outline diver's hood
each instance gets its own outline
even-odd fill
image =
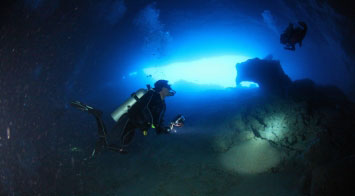
[[[176,91],[172,89],[170,85],[169,85],[165,87],[169,89],[169,95],[167,96],[174,96],[176,93]],[[152,88],[148,83],[147,85],[147,89],[150,90],[155,88]]]

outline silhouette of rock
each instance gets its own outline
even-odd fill
[[[258,58],[254,58],[256,59],[251,59],[247,61],[236,65],[237,71],[237,77],[236,81],[237,85],[244,81],[250,81],[258,83],[260,88],[264,92],[268,93],[281,95],[285,94],[287,88],[291,83],[290,79],[284,72],[281,66],[279,61],[273,60],[261,60]]]

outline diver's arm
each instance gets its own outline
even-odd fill
[[[166,134],[170,133],[170,127],[167,127],[161,126],[157,128],[156,129],[156,133],[159,134]]]
[[[170,128],[169,126],[165,126],[164,123],[164,118],[166,107],[164,104],[162,108],[160,108],[160,111],[162,112],[156,113],[156,114],[153,121],[155,128],[157,134],[168,133],[170,132]]]
[[[162,120],[161,122],[153,126],[155,126],[156,133],[159,134],[165,134],[170,132],[170,128],[169,126],[165,126]]]
[[[305,22],[301,21],[299,21],[298,23],[301,27],[302,25],[302,27],[306,32],[307,28],[307,24]]]
[[[164,124],[164,120],[163,118],[164,112],[161,112],[160,115],[162,115],[160,119],[160,121],[158,115],[154,118],[153,123],[153,128],[155,128],[157,134],[168,133],[169,133],[170,129],[170,127],[169,126],[165,126]]]

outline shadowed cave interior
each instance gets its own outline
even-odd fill
[[[221,195],[343,195],[352,192],[355,157],[354,133],[355,119],[354,15],[352,5],[346,1],[342,3],[330,0],[282,1],[265,1],[199,0],[195,1],[107,0],[98,1],[90,0],[65,1],[55,0],[14,0],[0,2],[0,195],[108,195],[112,196],[135,195],[190,196]],[[110,143],[119,145],[121,132],[113,129],[115,123],[110,114],[136,91],[161,79],[168,80],[177,95],[166,98],[167,109],[164,119],[167,124],[178,114],[183,114],[186,119],[184,126],[175,133],[157,135],[152,128],[146,137],[138,131],[126,154],[104,150],[97,155],[91,156],[97,140],[97,125],[93,116],[70,106],[70,102],[78,100],[102,111]],[[285,49],[279,38],[291,22],[297,27],[299,20],[305,22],[308,28],[301,45],[297,43],[294,51]]]

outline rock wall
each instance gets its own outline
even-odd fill
[[[355,150],[355,104],[349,100],[339,89],[333,86],[318,86],[312,81],[307,79],[271,87],[272,82],[260,83],[262,79],[258,81],[262,92],[271,88],[285,89],[285,94],[279,94],[277,90],[251,98],[234,112],[234,116],[226,120],[224,130],[217,135],[214,145],[216,151],[222,153],[222,159],[228,169],[241,173],[279,172],[294,167],[304,173],[300,181],[300,192],[304,195],[343,195],[355,184],[351,178],[355,176],[354,162]],[[260,149],[256,148],[258,141],[263,141],[269,143]],[[260,163],[268,167],[259,167]],[[261,60],[252,60],[258,62]],[[259,156],[250,156],[254,154]]]

